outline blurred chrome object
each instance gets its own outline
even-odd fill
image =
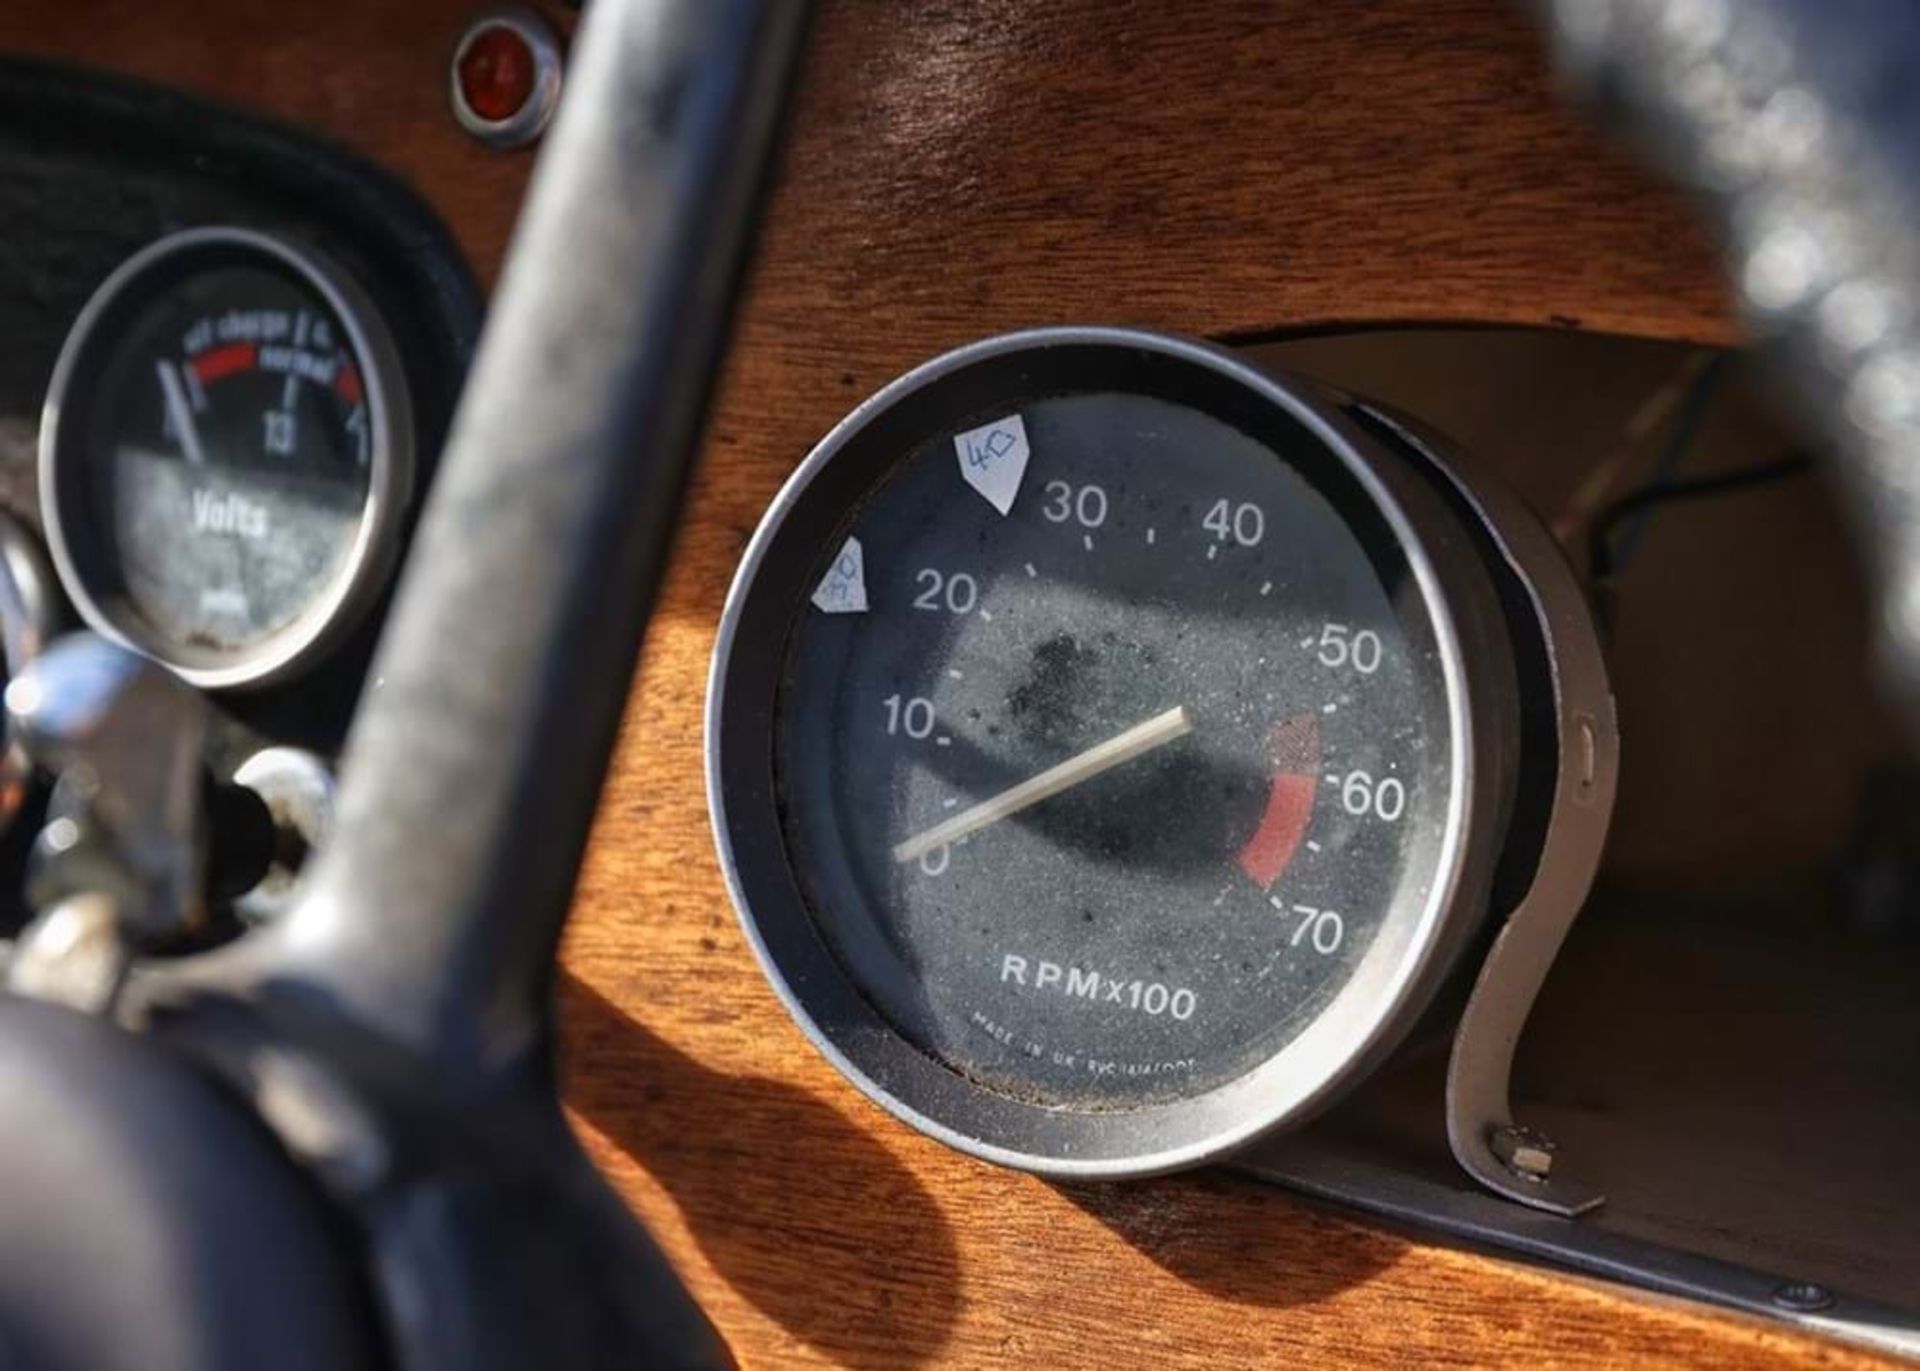
[[[8,722],[17,746],[36,764],[57,777],[46,824],[34,851],[28,899],[43,915],[22,937],[21,958],[46,936],[87,949],[97,944],[99,918],[90,919],[88,937],[75,939],[69,903],[80,898],[109,900],[114,923],[134,946],[158,945],[203,923],[205,846],[201,769],[208,714],[202,698],[164,667],[88,632],[57,641],[9,683],[5,695]]]
[[[16,518],[0,510],[0,658],[8,680],[18,677],[42,650],[58,622],[53,576],[34,538]],[[0,834],[8,828],[26,800],[32,776],[32,761],[14,739],[10,723],[0,748]]]
[[[1920,211],[1920,9],[1906,0],[1540,0],[1565,64],[1606,113],[1635,128],[1646,151],[1703,196],[1723,243],[1743,310],[1760,341],[1781,359],[1834,454],[1855,518],[1867,537],[1879,588],[1883,659],[1914,733],[1920,736]]]
[[[336,782],[333,772],[321,758],[301,748],[269,747],[253,754],[234,772],[233,782],[257,794],[271,816],[279,838],[273,860],[259,883],[234,900],[235,913],[248,922],[263,922],[282,914],[291,906],[305,861],[324,848],[333,830]]]
[[[118,902],[106,894],[88,893],[59,901],[37,918],[8,950],[5,988],[14,995],[57,1003],[90,1015],[109,1012],[131,964],[131,954],[120,927]]]

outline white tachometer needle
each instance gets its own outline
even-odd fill
[[[958,840],[1189,733],[1193,725],[1183,705],[1153,717],[896,845],[891,852],[897,863],[910,862],[935,849]]]
[[[206,465],[206,458],[179,371],[171,361],[159,360],[155,365],[165,402],[167,413],[179,439],[187,462],[196,465]]]

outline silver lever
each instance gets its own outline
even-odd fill
[[[8,970],[13,988],[97,1009],[113,996],[128,949],[159,946],[204,923],[205,839],[201,772],[208,713],[200,696],[159,665],[92,634],[82,632],[56,642],[11,681],[4,696],[14,739],[35,764],[56,777],[48,818],[35,846],[28,895],[40,915],[23,935]]]

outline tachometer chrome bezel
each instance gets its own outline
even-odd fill
[[[787,1009],[823,1054],[869,1097],[908,1124],[965,1152],[997,1163],[1061,1178],[1140,1176],[1214,1161],[1279,1128],[1304,1121],[1360,1079],[1408,1033],[1482,921],[1490,875],[1504,829],[1515,767],[1513,673],[1495,590],[1466,540],[1453,534],[1444,502],[1418,474],[1308,382],[1274,377],[1227,351],[1187,339],[1116,327],[1033,330],[985,340],[932,360],[889,385],[855,410],[816,447],[775,499],[744,555],[720,624],[706,705],[706,762],[709,805],[722,867],[749,942]],[[902,1037],[861,994],[813,925],[777,832],[765,827],[772,805],[771,719],[756,718],[747,691],[769,691],[738,649],[764,625],[743,626],[760,595],[793,595],[793,586],[770,589],[762,576],[770,550],[804,495],[827,475],[852,440],[918,392],[970,368],[1014,357],[1042,367],[1051,349],[1105,349],[1223,376],[1304,428],[1335,457],[1391,531],[1425,612],[1445,700],[1450,795],[1436,863],[1413,918],[1383,930],[1354,975],[1310,1027],[1246,1073],[1196,1095],[1134,1109],[1083,1111],[1016,1099],[961,1075]]]

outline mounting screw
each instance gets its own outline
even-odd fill
[[[1490,1148],[1501,1163],[1522,1179],[1535,1182],[1547,1180],[1553,1164],[1556,1144],[1544,1135],[1520,1125],[1504,1125],[1492,1129],[1489,1135]]]
[[[1835,1295],[1827,1288],[1814,1282],[1788,1282],[1776,1287],[1771,1293],[1771,1301],[1777,1307],[1791,1312],[1809,1313],[1827,1309],[1835,1303]]]

